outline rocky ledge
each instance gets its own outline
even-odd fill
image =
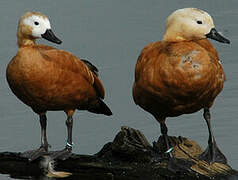
[[[174,158],[168,158],[168,154],[164,153],[163,138],[161,137],[155,142],[151,145],[140,131],[129,127],[123,126],[120,131],[116,136],[113,142],[107,143],[96,155],[84,155],[74,154],[69,158],[65,160],[52,160],[48,154],[45,155],[32,162],[29,161],[21,156],[21,153],[5,152],[0,153],[0,173],[9,175],[14,178],[27,178],[40,179],[50,177],[63,177],[66,179],[85,179],[126,180],[147,180],[145,179],[154,180],[176,180],[197,179],[201,180],[214,179],[233,179],[238,178],[238,172],[234,170],[227,164],[216,163],[210,164],[197,158],[203,151],[199,145],[196,142],[183,137],[169,137],[169,142],[173,149],[172,151]]]

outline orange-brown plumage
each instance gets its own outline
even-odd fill
[[[135,73],[135,81],[133,89],[133,96],[136,103],[156,117],[161,116],[165,117],[176,116],[187,113],[192,113],[197,111],[204,107],[211,107],[215,98],[222,89],[225,78],[225,76],[216,51],[212,45],[208,40],[204,39],[203,40],[176,42],[157,42],[147,45],[142,51],[137,61]]]
[[[94,74],[89,69],[79,58],[68,52],[42,45],[28,45],[19,48],[17,55],[12,60],[9,64],[7,70],[7,79],[12,90],[22,101],[31,107],[37,112],[40,112],[50,110],[83,109],[89,109],[95,105],[100,97],[103,99],[105,94],[103,86],[98,77]]]
[[[105,91],[102,83],[97,76],[97,68],[89,62],[84,60],[81,60],[72,54],[66,51],[57,49],[53,47],[45,45],[40,45],[36,44],[36,38],[43,38],[55,43],[60,44],[61,42],[54,34],[51,28],[50,22],[46,16],[40,13],[34,12],[28,12],[20,18],[18,25],[17,37],[18,39],[17,43],[19,48],[16,56],[12,59],[8,65],[6,74],[9,85],[14,94],[23,102],[32,108],[40,117],[41,133],[41,145],[39,149],[24,153],[24,156],[32,160],[36,159],[48,150],[49,145],[47,141],[46,130],[47,121],[46,112],[50,110],[54,111],[59,110],[65,111],[67,118],[66,122],[68,134],[67,143],[64,149],[55,153],[52,157],[53,159],[59,157],[63,159],[68,157],[71,153],[73,144],[72,139],[73,115],[76,109],[83,110],[87,110],[94,113],[108,115],[112,115],[111,109],[103,102]]]
[[[209,145],[207,149],[200,157],[209,162],[220,162],[225,163],[226,159],[216,145],[215,139],[212,133],[210,122],[210,114],[209,109],[212,105],[216,97],[222,90],[225,79],[225,75],[216,50],[213,46],[206,38],[210,38],[225,43],[231,43],[227,39],[221,36],[216,30],[212,19],[210,15],[204,11],[194,8],[184,8],[173,12],[167,19],[166,24],[166,28],[163,40],[151,43],[144,47],[137,61],[135,72],[135,81],[133,87],[133,96],[135,103],[153,115],[160,124],[162,134],[164,138],[168,154],[172,158],[171,149],[168,140],[167,132],[168,130],[165,121],[167,117],[172,117],[195,112],[204,109],[204,117],[207,123],[209,132]]]

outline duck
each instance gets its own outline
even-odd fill
[[[41,129],[41,146],[35,150],[30,150],[23,153],[22,156],[26,157],[31,161],[35,160],[43,154],[47,153],[50,146],[48,143],[46,130],[47,124],[47,111],[64,111],[67,116],[66,122],[67,130],[67,140],[65,148],[52,154],[52,157],[57,158],[65,159],[71,156],[73,144],[72,139],[73,115],[76,110],[86,110],[93,113],[109,116],[113,114],[110,109],[104,102],[105,92],[104,86],[98,76],[98,69],[92,63],[87,60],[79,58],[67,51],[58,49],[54,47],[42,44],[37,44],[36,40],[42,38],[57,44],[61,44],[62,42],[52,31],[50,22],[47,16],[39,12],[33,12],[31,11],[26,13],[19,19],[17,33],[17,40],[18,50],[16,54],[9,63],[6,70],[6,75],[7,81],[11,90],[16,96],[20,100],[34,111],[39,117]]]
[[[185,8],[176,10],[167,18],[166,23],[165,32],[162,40],[150,43],[143,48],[137,60],[135,68],[135,78],[132,91],[135,104],[151,114],[160,124],[160,128],[166,149],[165,153],[167,153],[169,158],[173,159],[172,149],[174,148],[170,146],[168,139],[168,129],[166,125],[166,119],[169,117],[176,117],[181,115],[194,113],[203,109],[203,116],[207,125],[209,134],[208,145],[205,151],[201,154],[199,158],[209,163],[219,162],[220,163],[226,163],[227,159],[218,147],[211,127],[211,117],[210,110],[218,94],[222,91],[225,79],[225,74],[217,52],[215,48],[208,39],[209,38],[219,42],[229,44],[229,40],[216,30],[212,17],[206,12],[200,9],[194,8]]]

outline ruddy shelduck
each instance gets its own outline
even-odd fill
[[[48,151],[49,144],[47,143],[46,128],[47,122],[46,111],[58,111],[63,110],[67,115],[66,123],[68,135],[66,146],[63,150],[57,151],[52,155],[55,159],[56,157],[65,158],[69,156],[72,150],[72,133],[73,119],[72,117],[76,109],[81,110],[87,110],[94,113],[108,115],[112,115],[111,111],[103,101],[105,93],[103,85],[98,77],[98,69],[87,60],[82,60],[67,51],[57,49],[53,47],[36,43],[36,39],[43,38],[55,43],[60,44],[61,40],[56,37],[51,29],[50,20],[44,15],[37,12],[27,12],[19,20],[17,35],[18,51],[15,57],[10,62],[8,65],[6,74],[9,85],[12,91],[22,102],[31,107],[33,111],[39,115],[41,128],[41,145],[39,149],[27,152],[23,154],[31,160],[38,158],[41,154]]]
[[[154,42],[149,44],[142,50],[137,62],[135,70],[135,81],[133,87],[133,97],[136,104],[153,115],[160,124],[162,134],[164,138],[168,155],[172,157],[171,149],[169,145],[165,121],[167,117],[173,117],[185,114],[194,113],[204,108],[204,117],[208,127],[209,133],[208,148],[201,154],[200,158],[210,163],[215,162],[219,162],[226,163],[226,159],[217,146],[212,131],[210,123],[210,114],[209,110],[213,104],[216,97],[222,90],[225,79],[225,75],[216,50],[207,38],[213,39],[223,43],[230,43],[230,41],[219,34],[215,28],[212,17],[207,12],[194,8],[185,8],[174,11],[167,19],[165,33],[162,41]]]

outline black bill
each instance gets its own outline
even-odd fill
[[[215,28],[212,28],[210,32],[207,34],[206,35],[207,38],[210,38],[220,42],[230,44],[230,41],[222,36],[223,35],[219,34]]]
[[[63,43],[62,42],[61,40],[57,38],[51,29],[47,29],[45,33],[41,35],[42,37],[43,38],[49,41],[59,44]]]

